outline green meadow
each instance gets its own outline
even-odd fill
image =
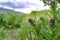
[[[20,14],[22,13],[12,12],[1,12],[0,15],[0,40],[60,40],[60,9],[58,9],[55,16],[56,16],[56,19],[54,19],[54,16],[52,11],[50,10],[37,11],[33,11],[29,14],[23,14],[25,13]]]

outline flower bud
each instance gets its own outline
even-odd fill
[[[34,20],[31,18],[30,19],[29,17],[28,22],[32,24],[31,25],[35,26]]]
[[[55,21],[54,17],[53,19],[52,17],[50,20],[51,25],[54,25]]]
[[[28,20],[29,23],[32,23],[33,21],[30,17]]]

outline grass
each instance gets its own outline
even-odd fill
[[[3,13],[5,12],[0,13],[0,40],[60,40],[60,17],[59,19],[60,15],[60,10],[58,10],[56,15],[58,15],[57,18],[57,19],[52,18],[54,17],[52,13],[52,11],[48,10],[44,10],[42,11],[32,11],[31,14],[20,14],[15,12],[11,12]],[[53,20],[53,22],[51,21],[49,20]],[[54,20],[55,20],[55,21],[54,22]]]

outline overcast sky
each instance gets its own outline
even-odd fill
[[[25,4],[27,5],[29,3],[33,3],[37,5],[31,5],[33,4],[29,5],[29,8],[16,8],[15,11],[23,12],[28,13],[29,13],[33,10],[38,10],[36,9],[41,10],[50,8],[48,6],[44,7],[44,3],[42,1],[38,0],[0,0],[0,3],[8,2],[17,3],[15,2],[19,3],[18,2],[22,3],[25,2],[29,2]],[[11,9],[10,8],[12,9],[12,7],[5,6],[5,8]],[[26,12],[26,10],[27,10],[27,11]]]
[[[40,1],[38,0],[0,0],[0,2],[23,2],[24,1],[35,2]]]

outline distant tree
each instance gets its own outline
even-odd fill
[[[46,5],[49,5],[51,8],[53,12],[55,19],[56,17],[56,13],[57,9],[56,11],[57,7],[57,4],[60,4],[60,0],[41,0],[39,1],[44,1],[42,2]]]
[[[58,5],[60,2],[60,0],[41,0],[39,1],[44,1],[42,2],[46,5],[50,5],[51,7],[51,9],[52,7],[54,11],[57,7],[57,3]]]

